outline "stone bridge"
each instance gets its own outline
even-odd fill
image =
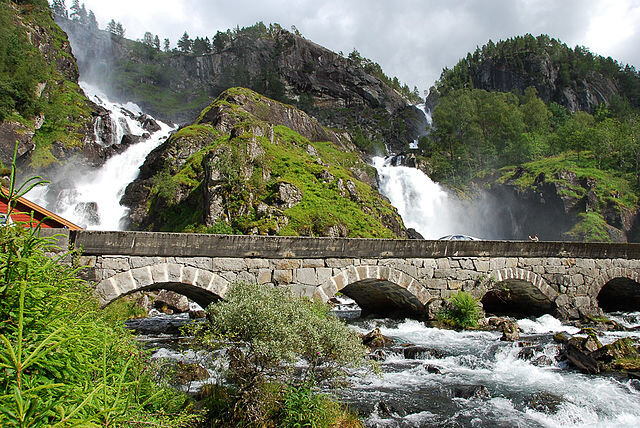
[[[616,310],[640,310],[640,244],[497,241],[449,241],[240,236],[134,232],[67,231],[69,244],[83,252],[76,262],[85,267],[82,275],[96,284],[95,293],[104,306],[124,295],[146,290],[167,289],[184,295],[203,306],[223,298],[235,280],[290,288],[294,294],[325,301],[339,293],[353,298],[366,313],[391,316],[429,317],[443,300],[462,289],[481,299],[487,313],[540,315],[548,313],[567,319]]]

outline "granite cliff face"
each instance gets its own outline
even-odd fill
[[[485,45],[461,60],[451,69],[444,69],[440,79],[432,89],[427,99],[427,107],[433,109],[437,104],[438,98],[450,89],[471,88],[493,91],[523,93],[526,88],[535,87],[540,98],[547,104],[554,102],[566,107],[570,112],[583,111],[593,113],[601,103],[607,104],[617,98],[627,98],[633,106],[640,101],[636,92],[638,86],[628,81],[638,78],[632,70],[628,70],[610,58],[604,58],[593,54],[583,47],[570,48],[558,40],[545,35],[534,37],[529,34],[494,43],[490,41]]]
[[[304,38],[279,28],[265,32],[242,32],[213,53],[198,56],[174,52],[164,53],[143,49],[139,43],[115,37],[104,31],[90,31],[69,21],[59,19],[59,23],[69,35],[83,75],[111,83],[112,94],[122,100],[135,102],[150,114],[162,120],[189,124],[204,107],[227,88],[238,86],[248,87],[273,99],[293,104],[315,117],[322,125],[351,130],[358,128],[369,139],[388,143],[394,151],[400,152],[412,141],[425,133],[427,124],[424,115],[383,82],[349,60]]]
[[[143,230],[161,230],[346,237],[406,237],[407,233],[395,209],[377,192],[375,170],[361,161],[349,136],[325,128],[307,114],[295,108],[264,97],[248,89],[233,88],[226,91],[211,105],[202,111],[194,123],[179,130],[147,157],[138,179],[128,186],[122,202],[131,208],[132,227]]]
[[[496,222],[501,228],[498,233],[508,239],[526,239],[530,235],[537,234],[541,240],[556,241],[587,241],[638,242],[640,219],[636,196],[622,185],[611,186],[610,177],[596,177],[578,168],[574,170],[561,168],[551,172],[540,172],[529,166],[521,166],[504,171],[502,177],[491,184],[488,194],[492,204]]]

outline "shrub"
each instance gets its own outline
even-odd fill
[[[74,426],[140,426],[144,425],[183,426],[196,416],[189,414],[179,414],[188,401],[185,396],[155,383],[145,353],[140,352],[132,338],[122,325],[109,322],[93,297],[91,287],[76,278],[76,270],[46,256],[44,252],[52,249],[51,241],[39,236],[39,227],[28,228],[18,224],[0,226],[0,427]],[[14,189],[15,167],[14,161],[8,195],[12,202],[30,186]]]
[[[478,300],[468,293],[461,291],[449,298],[443,307],[438,317],[441,322],[451,325],[457,328],[463,328],[476,327],[478,322],[482,315],[482,310]]]
[[[198,334],[202,341],[214,349],[225,348],[229,361],[226,380],[231,389],[233,408],[227,412],[232,423],[245,423],[252,424],[271,419],[294,420],[305,413],[316,422],[296,426],[330,426],[319,422],[326,417],[328,405],[320,404],[326,400],[312,393],[312,386],[316,380],[332,379],[343,374],[345,368],[362,366],[365,361],[366,351],[356,333],[349,329],[342,321],[331,315],[326,305],[293,296],[285,289],[254,284],[234,283],[224,301],[210,305],[207,309],[209,324],[202,327]],[[294,369],[301,371],[294,381]],[[216,403],[220,403],[218,388]],[[298,363],[302,360],[306,363],[303,367]],[[311,408],[319,411],[315,414]]]

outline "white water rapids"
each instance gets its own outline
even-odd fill
[[[137,177],[139,170],[149,152],[165,140],[173,128],[160,121],[156,121],[161,129],[140,142],[130,146],[123,152],[110,157],[101,168],[82,172],[79,177],[77,171],[69,171],[68,174],[71,178],[67,180],[72,186],[43,186],[32,191],[29,195],[34,201],[60,216],[88,229],[105,230],[120,230],[123,226],[122,220],[126,217],[128,209],[120,204],[120,200],[123,195],[127,185]],[[143,113],[137,105],[130,103],[124,105],[112,102],[98,88],[81,81],[81,87],[92,101],[110,111],[111,119],[116,128],[111,141],[97,141],[104,146],[118,144],[125,133],[142,137],[146,132],[137,118]],[[92,205],[97,206],[97,213],[88,213],[86,208]],[[55,195],[46,194],[50,191],[54,191]]]

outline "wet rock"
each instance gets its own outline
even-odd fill
[[[424,367],[428,373],[433,374],[441,374],[441,370],[436,366],[430,364],[426,364]]]
[[[535,358],[536,354],[543,351],[543,346],[539,345],[537,346],[526,346],[521,349],[518,354],[518,358],[522,360],[529,361],[533,360]]]
[[[453,396],[457,398],[472,399],[487,399],[491,398],[491,395],[487,388],[483,385],[464,385],[456,387],[453,391]]]
[[[543,367],[555,365],[552,359],[546,355],[541,355],[535,358],[536,359],[531,360],[531,364],[538,367]]]
[[[400,409],[396,408],[395,406],[388,403],[384,401],[381,401],[376,404],[375,409],[379,416],[384,418],[388,418],[394,415],[398,415],[402,416],[404,412]]]
[[[190,382],[204,380],[209,378],[210,376],[207,370],[199,364],[195,363],[178,362],[175,367],[174,381],[179,384],[186,384]]]
[[[157,131],[161,130],[161,128],[159,124],[151,117],[145,114],[142,114],[138,119],[142,124],[142,128],[147,131],[151,133],[157,132]]]
[[[393,339],[382,334],[379,328],[376,328],[370,332],[366,334],[362,337],[362,344],[370,348],[382,348],[390,345],[393,343]]]
[[[592,357],[602,363],[605,369],[629,370],[633,371],[640,370],[640,355],[638,351],[638,345],[634,339],[628,338],[622,338],[608,345],[603,346],[592,353]]]
[[[508,318],[496,317],[490,317],[487,323],[491,326],[495,326],[498,331],[502,331],[503,334],[500,340],[505,341],[514,341],[519,339],[520,335],[520,329],[518,323],[514,320]]]
[[[538,392],[533,395],[527,400],[525,400],[525,405],[530,408],[543,413],[550,414],[554,414],[558,411],[564,400],[563,400],[561,396],[546,392]]]
[[[382,349],[374,349],[368,356],[369,358],[374,361],[382,361],[386,360],[387,355],[386,354]]]

